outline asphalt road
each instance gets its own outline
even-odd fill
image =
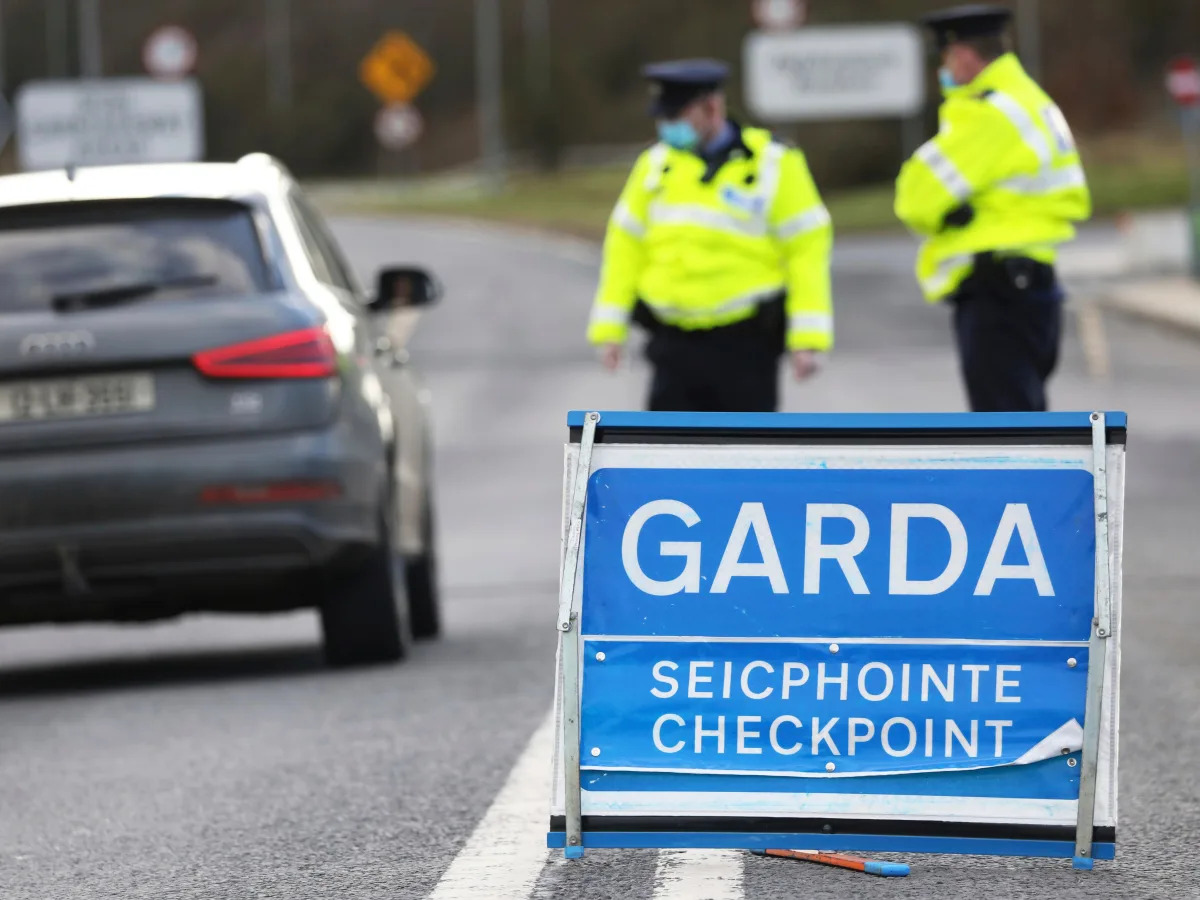
[[[1057,408],[1118,408],[1130,413],[1119,859],[1085,875],[1063,862],[910,856],[911,876],[887,881],[788,861],[715,856],[729,880],[713,878],[694,894],[671,882],[674,860],[649,852],[597,851],[571,865],[511,828],[509,860],[534,859],[532,879],[514,886],[499,862],[475,893],[462,893],[454,861],[498,795],[542,807],[542,797],[519,797],[531,773],[512,773],[551,704],[564,414],[570,408],[638,408],[646,377],[640,361],[615,377],[599,371],[582,339],[598,256],[590,245],[458,226],[342,220],[336,228],[366,277],[383,262],[421,262],[441,273],[449,294],[421,325],[413,349],[436,404],[439,522],[447,597],[447,635],[398,668],[329,672],[320,666],[316,617],[206,618],[149,627],[42,629],[0,632],[0,896],[5,900],[91,898],[424,898],[443,880],[442,898],[865,897],[1200,898],[1192,856],[1200,837],[1200,564],[1200,345],[1147,326],[1106,319],[1109,375],[1094,378],[1075,326],[1051,398]],[[911,247],[882,238],[841,243],[836,278],[839,349],[820,379],[785,394],[791,410],[958,410],[963,406],[944,312],[922,307],[910,278]]]

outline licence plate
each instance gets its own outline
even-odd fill
[[[123,373],[73,378],[48,379],[0,384],[0,422],[13,422],[77,418],[149,411],[156,406],[153,375],[141,373]]]

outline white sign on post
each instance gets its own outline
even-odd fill
[[[819,26],[791,32],[751,32],[744,43],[744,62],[747,104],[759,119],[781,121],[828,120],[880,117],[902,118],[919,113],[924,106],[926,81],[924,45],[919,29],[904,23],[857,26]]]
[[[161,77],[179,77],[188,73],[194,68],[197,56],[197,45],[194,37],[187,30],[177,26],[165,26],[152,33],[145,43],[143,49],[143,63],[150,74]]]
[[[380,109],[375,120],[375,131],[377,139],[385,149],[394,150],[405,149],[417,141],[423,132],[423,120],[416,108],[408,104],[391,104]]]
[[[194,80],[162,81],[151,78],[119,78],[111,79],[36,81],[25,84],[16,95],[16,125],[20,167],[26,171],[75,166],[198,161],[204,154],[203,104],[200,88]]]
[[[798,28],[804,23],[807,13],[807,5],[806,0],[754,0],[752,9],[756,23],[762,28],[771,30],[790,29]]]

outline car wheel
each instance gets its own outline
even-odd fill
[[[426,497],[422,528],[424,551],[421,555],[408,559],[405,568],[412,634],[415,639],[428,639],[438,637],[441,632],[441,610],[438,576],[436,543],[432,502]]]
[[[390,523],[381,520],[379,527],[380,543],[350,572],[337,574],[338,581],[330,585],[320,608],[326,662],[333,666],[346,666],[399,661],[407,655],[411,643],[410,622],[403,612],[405,601],[403,579],[396,574],[400,559],[393,550]]]

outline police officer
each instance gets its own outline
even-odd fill
[[[650,65],[642,71],[651,84],[659,141],[639,156],[608,222],[601,275],[587,333],[609,369],[617,368],[632,320],[649,332],[646,354],[654,369],[647,406],[652,410],[773,412],[778,409],[780,357],[789,353],[796,378],[809,378],[833,343],[830,262],[833,229],[802,152],[777,141],[766,131],[740,125],[728,117],[722,89],[728,67],[711,60],[686,60]]]
[[[917,261],[917,276],[927,301],[951,303],[962,376],[974,411],[1044,411],[1047,407],[1045,384],[1058,364],[1063,293],[1055,271],[1057,246],[1075,236],[1074,223],[1091,215],[1091,196],[1071,132],[1059,108],[1025,71],[1004,35],[1011,12],[999,6],[972,5],[943,11],[923,18],[941,53],[940,78],[944,94],[938,135],[918,149],[902,168],[896,186],[895,211],[900,220],[925,239]]]

